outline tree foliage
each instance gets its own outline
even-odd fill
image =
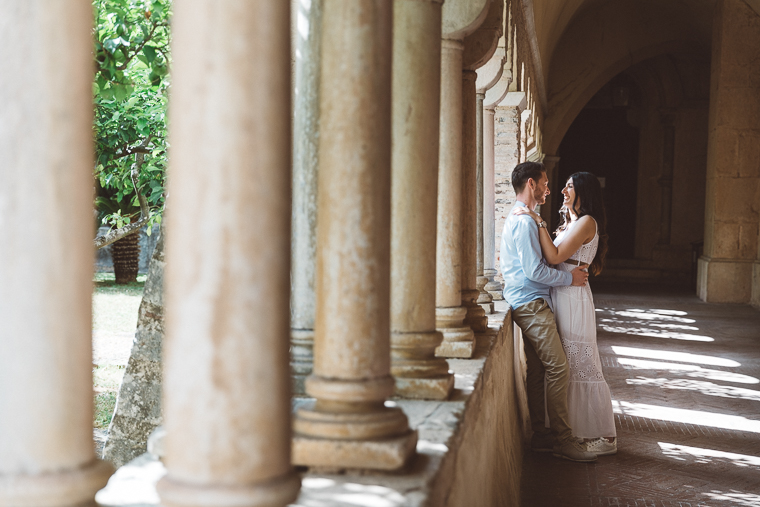
[[[103,222],[120,228],[133,221],[140,213],[139,194],[145,196],[150,212],[147,221],[150,230],[153,224],[160,223],[165,199],[165,176],[167,164],[166,117],[170,37],[169,20],[171,12],[170,0],[93,0],[95,17],[94,50],[96,74],[93,86],[95,113],[96,164],[94,173],[97,191],[96,206]],[[131,177],[136,168],[137,190]]]

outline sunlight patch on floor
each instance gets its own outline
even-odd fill
[[[652,359],[660,359],[668,361],[674,361],[729,367],[738,367],[742,365],[735,361],[714,356],[701,355],[681,352],[618,346],[611,346],[612,350],[618,355],[647,358]]]
[[[721,385],[710,382],[686,379],[652,378],[642,377],[640,376],[634,379],[625,379],[628,385],[657,387],[667,389],[686,390],[693,391],[710,396],[756,401],[760,401],[760,391],[737,387]]]
[[[662,442],[657,442],[665,456],[682,461],[692,461],[696,463],[710,463],[716,461],[724,463],[728,462],[740,467],[748,467],[746,466],[760,467],[760,457],[756,456],[733,453],[703,448],[694,447]]]
[[[760,421],[752,420],[739,416],[695,410],[667,407],[631,402],[612,400],[613,411],[619,414],[672,422],[705,426],[733,430],[760,433]]]
[[[677,363],[672,363],[630,358],[618,358],[617,360],[620,365],[629,369],[640,369],[649,370],[668,371],[672,373],[683,372],[686,376],[713,380],[747,384],[756,384],[760,382],[757,378],[742,374],[718,370],[704,368],[700,366]]]

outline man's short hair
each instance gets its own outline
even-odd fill
[[[546,171],[543,163],[537,162],[524,162],[516,166],[512,173],[511,182],[516,194],[520,194],[524,189],[529,179],[533,179],[537,183]]]

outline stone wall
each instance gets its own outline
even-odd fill
[[[500,106],[495,109],[494,143],[495,141],[494,156],[495,172],[494,176],[495,194],[495,266],[498,272],[497,279],[502,282],[500,264],[500,249],[502,232],[507,215],[514,204],[515,194],[511,184],[511,173],[520,160],[520,108],[513,106]]]

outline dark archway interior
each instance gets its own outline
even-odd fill
[[[558,180],[555,188],[560,191],[571,174],[581,171],[591,172],[600,178],[603,188],[608,223],[609,247],[608,258],[630,259],[635,257],[636,210],[637,199],[639,138],[639,130],[628,122],[629,111],[638,101],[638,88],[628,76],[620,75],[613,79],[594,96],[576,118],[568,130],[559,148]],[[557,217],[553,217],[555,228]]]

